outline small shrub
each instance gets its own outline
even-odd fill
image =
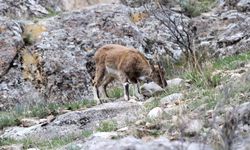
[[[204,68],[202,72],[198,72],[197,70],[194,70],[186,72],[183,76],[184,78],[191,81],[195,86],[200,87],[207,88],[211,87],[215,87],[221,84],[222,80],[222,78],[219,74],[215,75],[213,75],[213,73],[214,69],[212,68],[206,67],[208,68]]]
[[[109,132],[117,130],[117,122],[116,122],[112,120],[106,121],[108,120],[101,122],[98,128],[97,127],[97,131],[104,132]]]
[[[93,133],[93,131],[91,130],[86,130],[82,132],[82,135],[86,138],[90,137]]]
[[[212,8],[215,6],[216,1],[214,0],[179,0],[179,3],[182,8],[186,14],[186,15],[190,17],[194,17],[198,16],[202,13],[207,12]]]
[[[0,129],[4,129],[3,128],[8,126],[19,125],[20,123],[19,119],[13,114],[1,114],[0,119]]]

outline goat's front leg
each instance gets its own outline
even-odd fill
[[[124,93],[124,97],[127,102],[129,99],[129,84],[130,83],[126,82],[124,84],[123,82]]]
[[[93,90],[94,100],[98,103],[96,104],[101,104],[102,102],[100,99],[100,94],[97,86],[93,86]]]

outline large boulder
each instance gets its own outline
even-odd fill
[[[163,137],[158,138],[151,141],[146,142],[140,139],[137,139],[131,136],[127,136],[129,137],[121,138],[123,139],[114,140],[96,137],[92,137],[92,138],[85,142],[80,141],[73,143],[69,144],[63,148],[59,148],[62,150],[66,150],[70,148],[74,147],[77,149],[81,149],[92,150],[101,149],[105,150],[114,149],[120,150],[124,149],[143,150],[163,150],[167,149],[172,150],[176,149],[197,150],[213,150],[210,146],[198,143],[192,143],[176,141],[170,142],[167,138]]]
[[[22,30],[20,25],[16,22],[4,17],[0,17],[0,34],[1,32],[0,41],[0,77],[1,77],[6,73],[14,59],[17,53],[17,50],[23,47],[24,43],[21,34],[22,34]]]
[[[203,14],[199,17],[198,17],[193,20],[194,24],[197,28],[197,37],[198,49],[207,53],[207,52],[213,56],[220,56],[237,54],[243,52],[247,51],[250,44],[250,39],[248,35],[250,34],[249,26],[250,16],[248,13],[239,12],[236,10],[215,10],[208,13]]]
[[[30,138],[34,140],[45,140],[52,139],[56,137],[67,137],[70,135],[81,135],[82,131],[89,130],[95,131],[99,127],[98,124],[105,120],[111,120],[116,123],[118,128],[126,127],[128,122],[134,122],[137,120],[142,118],[142,107],[138,104],[126,102],[120,102],[122,101],[118,102],[108,103],[84,110],[69,112],[62,115],[57,116],[56,119],[51,122],[36,125],[28,127],[14,127],[6,128],[0,138],[9,138],[19,140]]]

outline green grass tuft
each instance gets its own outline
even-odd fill
[[[83,137],[87,138],[91,136],[93,133],[93,131],[91,130],[86,130],[82,132]]]
[[[106,121],[102,121],[97,129],[97,131],[104,132],[109,132],[117,130],[117,122],[113,120],[104,120]]]
[[[179,0],[179,3],[184,11],[185,11],[186,15],[191,16],[189,17],[194,17],[198,16],[202,13],[207,12],[213,8],[214,6],[215,8],[216,0]]]
[[[123,96],[124,92],[123,94],[123,88],[119,87],[116,87],[112,88],[112,89],[108,91],[108,96],[109,94],[110,98],[116,98],[117,99]]]
[[[60,109],[66,109],[74,111],[75,110],[82,108],[88,108],[93,106],[97,104],[96,103],[95,101],[85,100],[81,100],[83,101],[76,101],[63,104],[50,103],[48,104],[37,104],[31,107],[21,106],[23,105],[17,105],[13,110],[6,112],[1,112],[0,115],[0,129],[2,129],[5,127],[19,125],[22,118],[31,117],[35,117],[42,118],[46,117],[50,115],[58,115]]]
[[[250,52],[246,52],[248,53],[243,53],[238,55],[228,56],[221,59],[218,59],[214,61],[213,66],[213,67],[217,69],[230,70],[237,69],[235,68],[239,67],[239,64],[250,60]]]
[[[67,137],[57,137],[50,140],[35,140],[30,138],[21,140],[16,140],[8,138],[1,139],[0,142],[0,146],[16,144],[23,144],[23,148],[25,149],[32,148],[38,148],[43,150],[52,149],[59,148],[57,147],[63,146],[74,141],[74,140],[78,138],[78,137],[79,136],[71,135]]]

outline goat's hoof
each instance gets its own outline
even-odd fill
[[[97,106],[98,105],[99,105],[103,103],[102,100],[98,99],[96,101]]]
[[[136,100],[132,98],[133,99],[131,99],[127,102],[133,103],[137,103],[137,101]]]

